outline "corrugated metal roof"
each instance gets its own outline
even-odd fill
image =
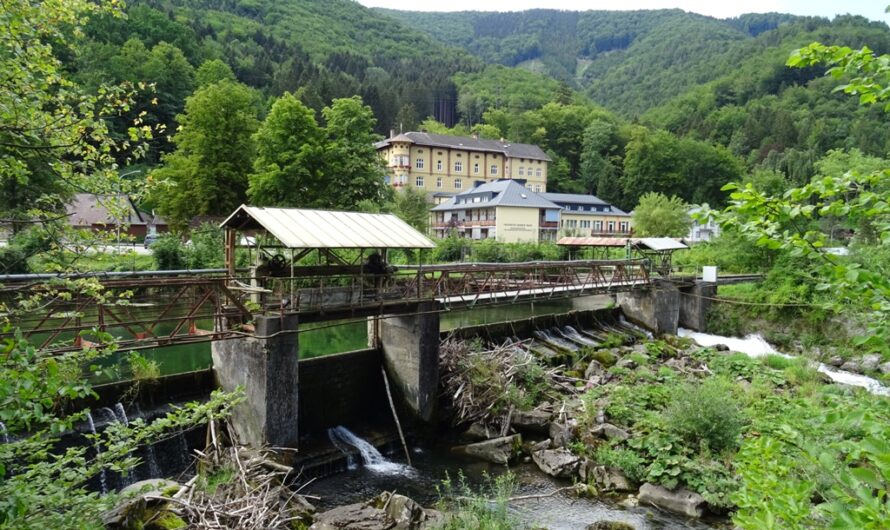
[[[564,246],[587,246],[610,247],[623,247],[630,241],[637,246],[656,251],[688,249],[688,247],[682,242],[672,238],[622,238],[600,237],[564,237],[558,240],[557,244]]]
[[[558,240],[557,244],[564,246],[586,246],[609,247],[624,247],[630,238],[597,237],[570,237],[566,236]]]
[[[682,242],[672,238],[665,237],[657,238],[652,237],[650,238],[642,238],[634,240],[634,244],[656,251],[688,249],[689,247]]]
[[[434,248],[435,244],[428,238],[394,215],[285,208],[257,207],[242,205],[220,226],[239,229],[263,228],[288,248]]]

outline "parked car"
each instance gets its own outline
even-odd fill
[[[148,249],[154,242],[158,240],[159,236],[156,234],[149,234],[145,236],[144,243],[144,248]]]

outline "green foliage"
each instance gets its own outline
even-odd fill
[[[699,384],[687,385],[679,388],[666,412],[666,420],[669,428],[690,443],[707,443],[709,448],[718,452],[737,447],[744,422],[743,416],[729,383],[717,378],[708,378]]]
[[[158,361],[149,359],[139,354],[138,352],[132,351],[127,357],[127,361],[130,367],[130,370],[134,379],[141,382],[149,382],[157,380],[160,375],[160,367]]]
[[[646,462],[635,452],[629,449],[622,447],[616,447],[606,444],[597,446],[592,459],[598,464],[619,469],[629,479],[638,483],[644,480],[646,476]]]
[[[668,197],[659,193],[650,192],[642,196],[633,212],[633,223],[635,235],[642,237],[684,237],[688,233],[692,223],[688,211],[690,207],[681,199],[675,196]]]
[[[441,527],[444,530],[511,530],[520,524],[508,509],[508,502],[515,489],[515,478],[510,472],[497,476],[494,480],[487,477],[487,486],[478,492],[469,487],[461,473],[455,483],[448,475],[436,489],[440,499],[438,508],[449,513]]]
[[[163,158],[164,165],[152,174],[152,196],[162,214],[176,229],[183,229],[195,215],[224,215],[229,213],[245,200],[247,187],[247,175],[251,169],[254,150],[252,135],[258,126],[256,94],[244,85],[225,81],[201,87],[186,100],[185,113],[178,118],[180,129],[172,139],[177,149]]]
[[[186,268],[186,262],[185,250],[180,238],[175,234],[171,233],[161,234],[151,246],[152,253],[156,266],[158,270],[181,270]]]
[[[237,80],[233,71],[226,63],[219,59],[212,59],[204,62],[195,72],[195,83],[198,88],[212,84],[222,82],[236,82]]]

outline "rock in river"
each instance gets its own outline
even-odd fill
[[[676,491],[672,491],[660,486],[647,483],[641,486],[639,491],[638,500],[641,505],[650,504],[660,508],[693,517],[701,517],[704,511],[705,501],[701,495],[684,489],[680,489]]]
[[[506,464],[516,456],[521,446],[522,440],[520,435],[515,435],[492,439],[476,443],[453,447],[452,451],[456,453],[469,455],[499,464]]]
[[[534,461],[541,470],[551,476],[559,478],[569,478],[575,475],[580,464],[580,459],[568,450],[561,447],[560,449],[544,450],[533,453],[532,457]]]

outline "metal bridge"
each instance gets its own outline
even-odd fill
[[[445,310],[481,305],[506,304],[526,300],[546,300],[626,290],[649,284],[649,274],[644,259],[631,260],[562,261],[494,264],[454,264],[404,267],[395,272],[376,275],[364,273],[360,267],[345,272],[343,267],[311,267],[285,277],[228,276],[224,271],[116,273],[64,278],[37,275],[6,278],[0,288],[0,297],[11,323],[22,331],[22,335],[44,351],[60,353],[103,342],[110,333],[119,349],[140,349],[208,341],[252,332],[250,324],[255,315],[298,314],[301,323],[408,312],[420,302],[437,301]],[[3,330],[0,339],[14,338],[13,330]]]

